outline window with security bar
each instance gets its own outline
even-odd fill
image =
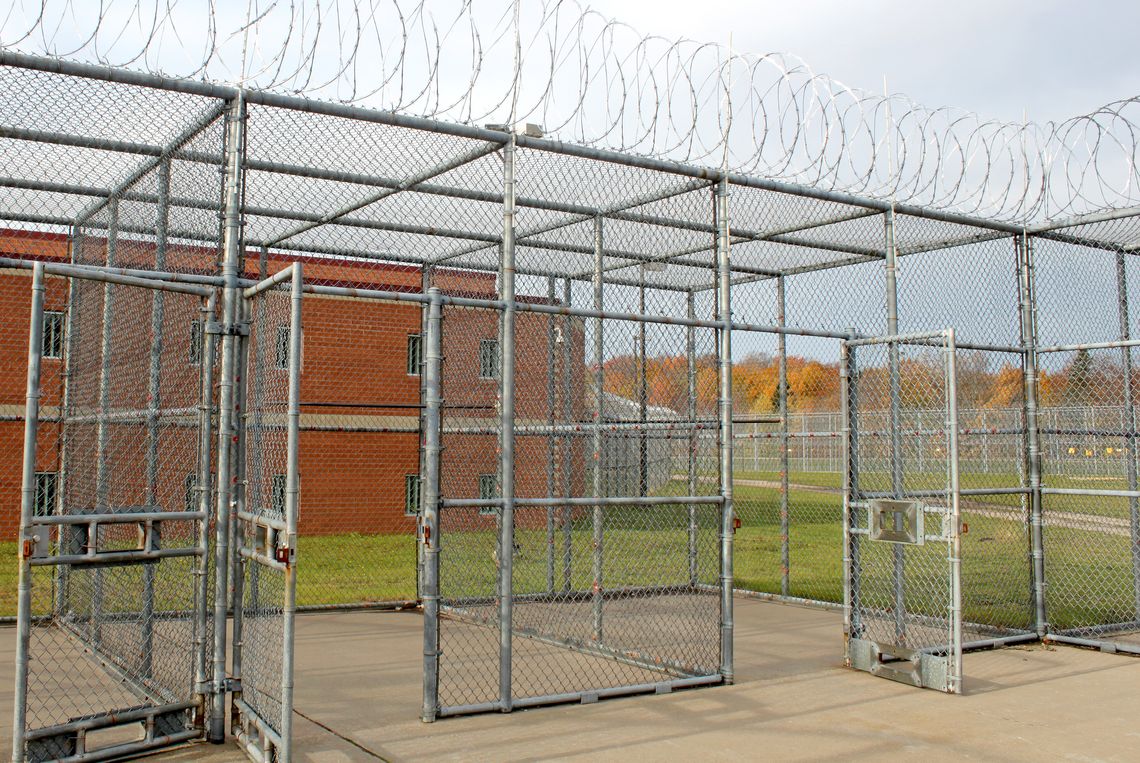
[[[478,478],[478,496],[480,500],[493,500],[500,497],[497,474],[481,474]],[[497,513],[496,507],[480,507],[479,513],[486,515],[493,515]]]
[[[482,379],[498,379],[500,367],[499,352],[499,342],[495,339],[484,339],[480,341],[479,350],[479,377]]]
[[[408,335],[407,342],[407,374],[413,376],[419,376],[423,360],[422,355],[422,336],[418,334]]]
[[[421,480],[420,475],[405,475],[405,515],[410,516],[414,516],[420,513],[421,509]]]
[[[43,332],[41,348],[42,358],[62,358],[64,346],[64,313],[60,311],[45,311],[43,315]]]
[[[288,368],[290,351],[291,337],[291,329],[287,326],[280,326],[277,330],[275,352],[275,364],[277,368],[282,369]]]
[[[32,514],[36,517],[46,517],[54,514],[57,495],[58,476],[57,472],[35,472],[35,500]]]
[[[203,322],[197,319],[190,322],[190,337],[188,351],[188,361],[191,366],[200,366],[202,362],[203,346]]]

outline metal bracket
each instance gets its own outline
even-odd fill
[[[881,499],[875,499],[869,502],[870,524],[870,539],[874,540],[913,545],[923,545],[925,540],[924,531],[924,509],[920,501]]]
[[[250,333],[250,322],[236,322],[228,324],[224,324],[219,321],[206,321],[205,330],[207,334],[227,336],[248,336]]]
[[[23,543],[22,554],[24,558],[45,558],[51,555],[50,546],[51,528],[45,525],[34,525],[29,528],[29,535],[25,536]]]
[[[949,691],[948,661],[944,655],[911,650],[888,644],[881,645],[869,640],[850,638],[847,642],[847,663],[850,667],[868,672],[876,676],[921,688],[927,688],[945,692]]]

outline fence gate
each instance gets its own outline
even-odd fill
[[[251,760],[262,761],[290,761],[299,474],[298,469],[299,395],[302,338],[301,315],[302,266],[295,264],[246,291],[242,307],[250,328],[246,357],[237,364],[247,372],[238,376],[236,409],[244,415],[243,443],[239,443],[235,484],[247,486],[233,497],[237,507],[235,533],[237,569],[234,584],[234,617],[232,641],[233,732]]]
[[[187,337],[213,306],[212,288],[101,274],[78,267],[36,264],[33,271],[20,525],[17,664],[13,734],[13,761],[102,760],[152,749],[202,736],[206,685],[207,529],[210,444],[200,433],[208,427],[208,406],[199,405],[210,390],[202,381],[212,358],[166,336]],[[45,311],[45,299],[66,308]]]
[[[846,664],[892,680],[951,693],[961,692],[962,643],[960,537],[955,349],[952,329],[940,333],[844,342],[841,371],[844,381],[844,423],[847,467],[844,488],[844,581]]]

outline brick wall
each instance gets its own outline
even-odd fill
[[[420,376],[408,373],[408,341],[421,332],[421,308],[416,304],[311,295],[305,298],[303,339],[300,530],[303,534],[412,532],[415,519],[406,515],[406,476],[419,474]],[[583,327],[578,319],[522,313],[517,318],[517,419],[522,423],[543,423],[549,419],[548,374],[554,375],[556,421],[567,408],[578,421],[584,417]],[[13,538],[18,523],[30,288],[30,271],[0,271],[0,315],[8,328],[0,336],[0,537]],[[498,338],[498,317],[495,311],[445,308],[443,354],[444,426],[494,426],[499,381],[480,377],[479,341]],[[114,407],[146,408],[152,293],[141,290],[118,289],[113,312]],[[198,368],[190,362],[191,325],[197,315],[195,298],[170,294],[165,301],[161,394],[163,407],[190,405],[197,398]],[[554,456],[555,492],[561,493],[563,449],[570,449],[572,494],[581,494],[587,438],[517,437],[516,456],[517,495],[547,495],[548,468]],[[479,476],[497,472],[497,439],[492,435],[445,435],[443,490],[447,497],[478,497]],[[185,506],[187,479],[195,469],[196,437],[191,418],[163,422],[155,500],[166,509]],[[112,460],[110,502],[115,505],[142,505],[146,500],[146,425],[142,423],[109,427]],[[337,263],[303,258],[306,280],[374,289],[420,291],[421,271],[415,267],[374,263]],[[83,363],[73,383],[91,406],[97,404],[102,285],[85,283],[81,295]],[[69,255],[66,237],[0,230],[0,255],[66,261]],[[75,427],[72,454],[91,454],[72,468],[68,496],[95,496],[95,426]],[[495,276],[438,270],[433,281],[447,292],[493,296]],[[214,272],[217,251],[201,247],[170,247],[166,261],[181,271]],[[153,268],[154,245],[123,238],[115,249],[116,266]],[[48,473],[58,469],[58,424],[41,425],[37,468]],[[61,399],[60,360],[44,359],[44,405],[46,417]],[[106,261],[106,241],[87,236],[76,260],[94,264]],[[67,297],[67,281],[49,277],[46,310],[64,310]],[[560,344],[551,364],[548,344],[552,324],[570,348],[569,370],[565,369]],[[261,267],[257,253],[246,255],[245,276],[256,277]],[[264,266],[269,275],[289,265],[292,260],[275,255]],[[564,399],[564,373],[571,374],[571,399]]]

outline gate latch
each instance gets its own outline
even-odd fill
[[[294,548],[286,546],[279,546],[274,548],[274,558],[277,562],[288,566],[293,563],[295,556]]]
[[[915,545],[924,545],[924,509],[922,503],[918,501],[883,499],[870,500],[869,510],[871,522],[870,539],[897,543]]]
[[[51,528],[44,525],[35,525],[30,527],[28,536],[24,538],[21,549],[23,558],[44,558],[50,556],[50,550]]]

